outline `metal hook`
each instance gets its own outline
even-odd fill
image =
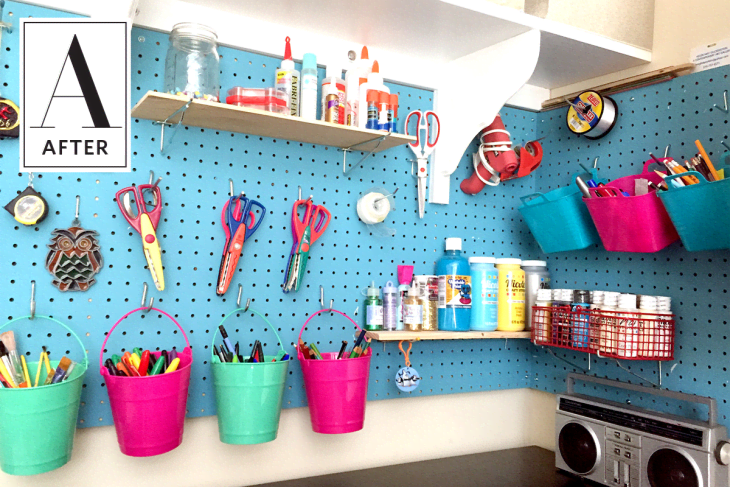
[[[716,104],[714,104],[714,107],[722,111],[727,114],[728,113],[730,113],[730,110],[728,106],[728,92],[726,89],[723,94],[724,104],[724,109],[719,106]]]
[[[302,190],[301,186],[298,186],[298,201],[302,199]]]
[[[230,177],[229,180],[229,193],[232,198],[234,195],[234,186],[233,181]]]
[[[665,148],[664,157],[665,159],[668,158],[669,153],[671,146],[671,144],[668,144]]]
[[[332,299],[330,300],[330,304],[329,308],[325,308],[324,303],[324,290],[322,285],[320,285],[320,305],[322,310],[328,309],[331,310],[333,309],[333,304],[334,300]]]
[[[239,309],[241,305],[242,291],[243,289],[241,284],[239,284],[238,287],[237,306]]]
[[[33,177],[33,172],[29,172],[29,178],[28,187],[33,188],[34,188],[33,183],[34,175]]]
[[[31,284],[31,288],[30,309],[30,319],[33,320],[35,316],[36,309],[35,292],[36,281],[32,279]]]
[[[589,372],[583,367],[577,365],[562,357],[557,356],[551,349],[543,346],[541,347],[544,349],[551,355],[555,358],[568,364],[571,366],[576,369],[581,370],[585,373]]]
[[[593,169],[597,169],[597,165],[598,163],[599,157],[596,157],[593,164]]]
[[[79,215],[80,201],[80,196],[76,194],[76,200],[75,215],[74,219],[72,223],[75,227],[80,225]]]
[[[148,285],[145,281],[143,284],[143,294],[141,302],[141,306],[143,307],[146,305],[146,301],[148,289]],[[151,311],[153,307],[154,301],[154,297],[150,297],[149,305],[144,311],[145,313]]]
[[[728,145],[728,143],[724,140],[723,139],[720,143],[729,151],[730,151],[730,145]]]

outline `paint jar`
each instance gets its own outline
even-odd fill
[[[590,292],[587,290],[574,290],[571,306],[571,324],[572,346],[578,348],[587,348],[589,344],[590,334],[589,318],[590,300]]]
[[[657,335],[656,331],[657,319],[657,300],[656,296],[642,295],[639,298],[639,311],[641,319],[639,321],[640,337],[638,349],[638,356],[643,357],[652,358],[657,357]]]
[[[404,327],[406,331],[421,331],[422,319],[422,305],[419,303],[418,290],[414,284],[408,291],[403,303],[404,323]]]
[[[601,309],[601,314],[598,318],[599,332],[599,351],[608,354],[615,354],[617,351],[617,342],[618,338],[617,329],[617,317],[616,312],[618,309],[618,302],[620,293],[616,292],[605,292]]]
[[[397,305],[398,289],[393,285],[392,281],[388,281],[383,289],[383,329],[386,331],[395,331],[397,327]]]
[[[364,328],[369,331],[378,331],[383,330],[383,302],[380,297],[380,290],[375,285],[373,280],[366,291],[365,310],[364,317],[365,321]]]
[[[165,61],[165,73],[164,88],[167,93],[182,95],[192,98],[200,98],[212,101],[219,101],[220,83],[219,79],[220,71],[217,47],[217,35],[214,30],[206,26],[194,23],[179,23],[174,26],[169,38],[169,45]]]
[[[417,287],[419,304],[422,306],[422,320],[421,331],[438,331],[438,277],[434,275],[418,275],[413,277],[413,284]]]
[[[553,309],[552,316],[552,333],[554,344],[561,346],[571,346],[571,305],[573,298],[573,289],[561,289],[555,294],[552,305]]]
[[[636,305],[636,295],[632,294],[621,294],[619,297],[617,323],[618,332],[617,347],[617,355],[621,357],[632,358],[638,357],[639,330],[638,317]]]
[[[492,257],[470,257],[468,260],[470,265],[472,288],[472,295],[473,299],[471,316],[470,329],[476,331],[496,331],[498,324],[498,273],[494,265],[496,259]]]
[[[525,329],[525,274],[520,266],[522,261],[520,259],[506,258],[496,259],[495,267],[498,271],[498,330],[503,331],[521,331]]]
[[[469,331],[471,310],[471,278],[469,264],[467,258],[461,256],[461,246],[462,242],[460,238],[445,238],[445,254],[437,261],[436,270],[438,277],[438,329],[442,331]]]
[[[552,301],[550,289],[538,289],[533,309],[528,312],[534,316],[532,335],[533,340],[539,343],[550,343],[552,339],[551,326],[551,314]]]
[[[538,289],[550,289],[550,275],[547,269],[547,265],[546,261],[534,260],[529,261],[523,261],[521,266],[525,273],[525,283],[526,307],[527,311],[526,318],[526,325],[525,329],[531,329],[531,310],[535,302]]]

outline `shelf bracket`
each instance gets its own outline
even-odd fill
[[[352,171],[357,168],[363,163],[365,159],[372,155],[379,147],[381,145],[382,141],[392,134],[390,130],[389,132],[373,139],[356,144],[347,148],[341,149],[343,153],[343,174],[348,175]],[[348,170],[346,160],[347,153],[351,151],[355,148],[362,145],[369,144],[369,143],[377,142],[377,145],[370,151],[362,157],[358,163],[354,165]]]
[[[564,358],[558,356],[549,348],[544,346],[540,347],[546,350],[546,351],[556,359],[560,361],[562,361],[568,364],[572,367],[579,370],[584,371],[582,372],[586,374],[589,372],[585,368],[577,365]]]
[[[656,383],[632,371],[625,367],[620,363],[618,359],[614,359],[618,367],[630,374],[655,387],[661,389],[661,375],[660,375],[659,384]],[[661,374],[661,365],[659,365],[660,374]],[[662,362],[656,361],[660,364]]]
[[[187,103],[181,107],[163,121],[153,121],[152,124],[161,126],[160,146],[160,153],[164,155],[165,149],[169,146],[183,121],[185,113],[191,104],[193,100],[189,99]],[[168,138],[167,144],[165,144],[165,126],[170,127],[175,127],[171,129],[171,133]],[[174,118],[179,114],[181,114],[180,119],[176,124],[169,121]]]

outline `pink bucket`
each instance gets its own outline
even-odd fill
[[[126,455],[136,457],[147,457],[166,453],[178,447],[182,442],[192,361],[192,353],[187,336],[176,320],[164,311],[154,308],[152,310],[167,316],[179,327],[185,339],[186,347],[178,356],[181,361],[177,371],[166,374],[142,377],[126,377],[112,376],[103,365],[103,356],[107,341],[116,327],[128,316],[145,308],[138,308],[121,317],[110,330],[102,346],[100,356],[100,369],[108,390],[110,404],[121,452]],[[159,360],[160,352],[153,353]]]
[[[646,179],[656,184],[661,182],[662,178],[654,172],[648,172],[648,167],[655,161],[651,160],[645,163],[643,173],[638,175],[623,177],[610,182],[603,188],[615,188],[624,191],[632,196],[626,197],[617,191],[618,195],[614,197],[598,197],[596,192],[598,188],[591,188],[592,198],[582,198],[590,213],[605,249],[609,251],[649,253],[658,251],[678,240],[679,236],[665,208],[655,192],[635,197],[635,179]]]
[[[372,352],[369,348],[363,357],[348,359],[336,359],[338,353],[322,353],[323,360],[305,359],[297,345],[297,351],[303,375],[313,432],[328,434],[340,434],[358,431],[363,428],[366,404],[370,364]],[[333,312],[343,316],[359,327],[348,315],[336,310],[320,310],[308,318],[300,331],[299,338],[307,325],[314,317],[324,312]]]

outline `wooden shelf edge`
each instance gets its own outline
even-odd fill
[[[480,339],[530,339],[531,335],[530,331],[510,332],[494,331],[496,332],[482,332],[478,331],[458,332],[439,331],[425,332],[393,331],[368,331],[365,335],[373,340],[386,342],[406,340],[413,341],[438,340]]]

